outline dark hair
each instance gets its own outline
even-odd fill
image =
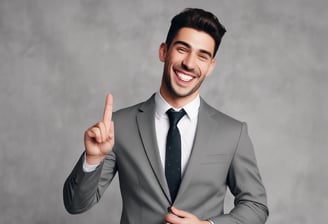
[[[219,21],[216,16],[209,12],[202,9],[194,8],[187,8],[172,18],[170,27],[167,35],[166,42],[167,47],[169,47],[172,41],[180,29],[184,27],[192,28],[201,31],[203,31],[210,35],[215,41],[215,45],[213,57],[214,57],[219,47],[222,38],[226,30],[222,24]]]

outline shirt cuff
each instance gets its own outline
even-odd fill
[[[84,154],[83,169],[83,171],[87,173],[95,171],[96,169],[99,165],[100,164],[97,164],[91,165],[86,162],[86,155]]]

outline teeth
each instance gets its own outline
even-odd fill
[[[178,77],[182,80],[187,82],[193,79],[193,77],[186,75],[182,73],[177,73]]]

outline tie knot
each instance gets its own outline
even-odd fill
[[[170,122],[170,126],[176,126],[179,121],[186,113],[184,109],[182,109],[179,111],[175,111],[175,110],[171,108],[172,109],[170,109],[166,112],[169,118]]]

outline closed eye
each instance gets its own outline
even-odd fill
[[[178,52],[183,53],[187,53],[189,50],[185,47],[178,47],[177,50]]]
[[[199,56],[200,60],[205,61],[206,61],[210,59],[209,55],[205,54],[200,54]]]

